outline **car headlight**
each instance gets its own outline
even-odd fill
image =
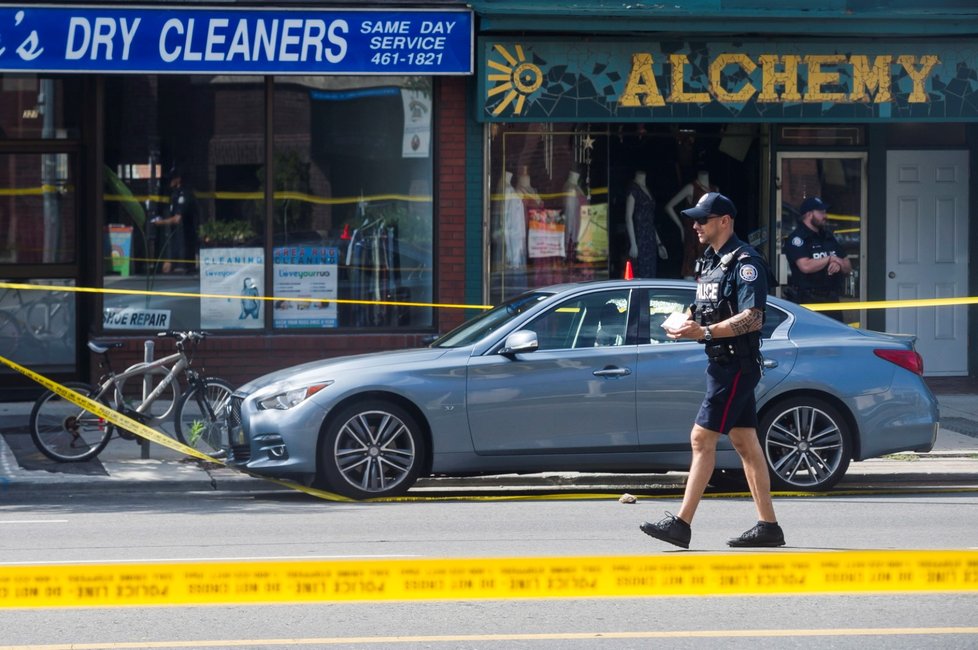
[[[329,381],[308,386],[291,389],[258,400],[257,403],[260,409],[265,410],[275,409],[282,410],[286,410],[292,408],[333,383],[333,381]]]

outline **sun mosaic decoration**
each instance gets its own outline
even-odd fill
[[[499,73],[489,73],[487,79],[490,84],[495,84],[486,92],[489,98],[503,93],[507,93],[493,110],[493,115],[498,116],[511,105],[515,104],[513,111],[513,115],[519,115],[522,111],[527,97],[541,87],[543,80],[543,74],[540,68],[536,65],[527,61],[522,45],[514,45],[515,55],[510,53],[504,46],[496,44],[493,49],[505,59],[505,63],[488,58],[487,67]]]

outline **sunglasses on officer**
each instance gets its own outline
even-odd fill
[[[725,215],[710,214],[710,215],[703,217],[698,217],[692,218],[693,222],[701,226],[705,226],[710,219],[719,218]]]

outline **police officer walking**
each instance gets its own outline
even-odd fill
[[[785,297],[799,304],[812,303],[839,303],[845,276],[852,272],[851,263],[844,254],[840,245],[826,225],[828,205],[819,197],[812,196],[805,199],[800,207],[800,222],[783,246],[790,268],[789,289]],[[841,322],[844,318],[840,310],[820,312]]]
[[[641,530],[652,537],[685,548],[689,547],[693,517],[715,468],[716,448],[721,435],[728,435],[741,459],[758,517],[757,525],[726,543],[735,547],[772,547],[785,545],[784,536],[775,516],[766,461],[757,436],[757,416],[754,389],[761,377],[760,354],[760,331],[762,327],[768,287],[768,269],[757,251],[739,239],[732,230],[737,208],[726,196],[713,192],[703,195],[695,207],[682,211],[683,216],[692,220],[699,243],[708,245],[704,254],[697,262],[695,269],[697,285],[696,300],[687,314],[688,320],[677,329],[666,331],[671,339],[696,340],[705,345],[707,359],[707,390],[691,431],[692,462],[679,515],[669,514],[657,523],[642,523]]]

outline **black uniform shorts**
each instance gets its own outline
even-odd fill
[[[731,359],[727,364],[710,360],[707,369],[707,391],[695,421],[701,427],[726,435],[734,427],[758,428],[756,403],[754,390],[761,377],[760,367],[756,364],[751,364],[745,369],[737,359]]]

